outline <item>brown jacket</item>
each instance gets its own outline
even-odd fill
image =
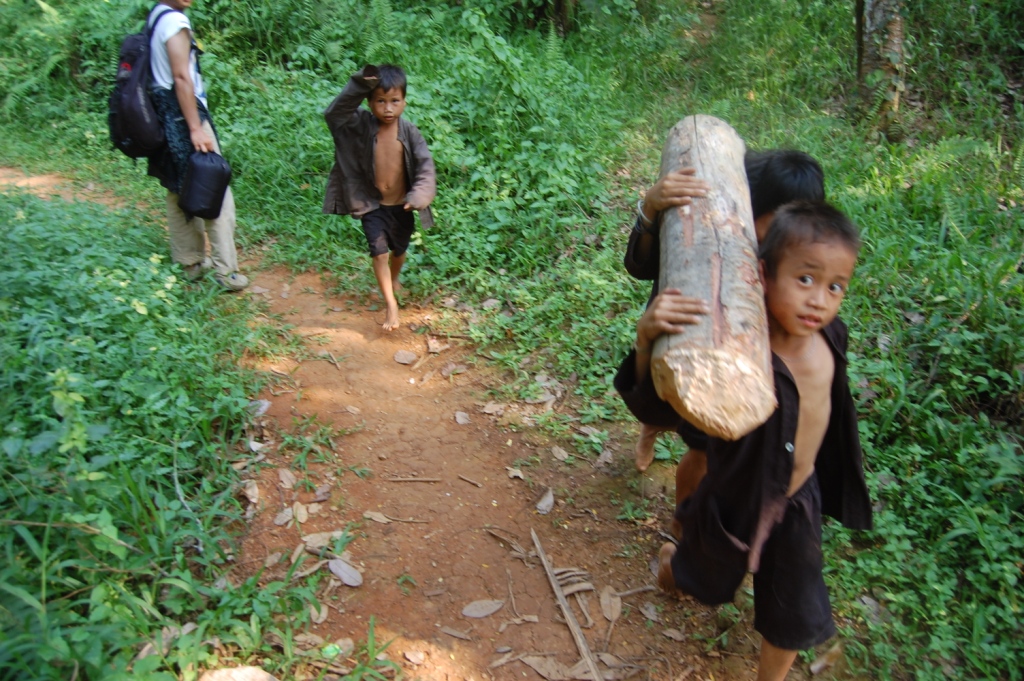
[[[379,123],[372,113],[359,106],[372,91],[376,84],[375,67],[367,66],[352,76],[342,91],[326,109],[323,115],[335,143],[335,161],[329,176],[322,211],[327,214],[347,214],[359,218],[380,206],[381,195],[375,184],[374,153]],[[421,134],[414,124],[399,118],[398,140],[403,144],[406,175],[410,186],[405,201],[419,212],[421,224],[426,230],[435,224],[429,205],[436,195],[436,171],[432,157]]]

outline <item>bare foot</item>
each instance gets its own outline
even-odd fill
[[[677,550],[676,545],[670,542],[666,542],[659,550],[659,563],[657,579],[659,587],[664,591],[677,596],[679,593],[674,581],[671,564],[671,560]]]
[[[395,293],[402,291],[404,288],[398,279],[392,279],[392,288]]]
[[[635,465],[637,470],[641,472],[646,471],[654,460],[655,453],[654,446],[659,433],[669,430],[641,423],[640,434],[635,449]]]
[[[398,307],[397,303],[393,306],[389,305],[387,311],[385,320],[382,325],[384,332],[389,332],[400,327]]]

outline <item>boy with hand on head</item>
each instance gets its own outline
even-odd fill
[[[836,315],[852,278],[860,243],[856,228],[846,216],[824,202],[797,201],[778,209],[759,252],[778,408],[762,426],[735,442],[708,438],[706,474],[694,493],[677,506],[675,518],[681,528],[681,542],[663,544],[659,556],[659,583],[665,591],[686,593],[709,605],[730,602],[748,570],[754,573],[755,628],[763,635],[758,680],[783,680],[800,650],[812,648],[835,634],[827,590],[822,577],[821,526],[823,513],[854,529],[871,529],[871,505],[864,480],[855,409],[846,374],[847,329]],[[659,293],[637,325],[637,348],[648,348],[661,333],[677,333],[687,324],[699,323],[707,311],[706,302],[686,297],[674,289]],[[616,387],[638,419],[659,402],[650,375],[648,354],[637,353],[631,365],[623,364],[615,380]]]
[[[778,207],[794,200],[825,200],[823,171],[817,161],[807,153],[791,150],[769,150],[762,152],[747,152],[744,162],[750,193],[757,238],[759,243],[763,241]],[[660,272],[660,230],[659,217],[664,210],[691,204],[694,198],[703,197],[709,188],[706,182],[696,177],[694,168],[684,168],[666,174],[649,189],[639,204],[635,226],[630,235],[624,265],[630,274],[639,280],[654,280],[648,307],[657,295]],[[692,494],[707,468],[705,453],[708,436],[686,421],[670,407],[648,414],[648,420],[641,419],[639,436],[635,449],[635,462],[638,470],[645,471],[655,458],[654,445],[659,433],[676,430],[689,448],[676,468],[676,504]]]
[[[368,65],[353,75],[342,91],[326,109],[324,115],[335,144],[335,162],[330,173],[323,206],[324,214],[349,214],[361,219],[373,263],[373,270],[387,308],[383,329],[388,332],[399,326],[399,309],[395,293],[415,224],[411,211],[418,210],[424,230],[433,227],[433,219],[429,206],[436,194],[436,171],[430,151],[417,127],[401,117],[406,105],[406,75],[400,67],[386,64],[378,66]],[[365,98],[370,110],[359,108]]]

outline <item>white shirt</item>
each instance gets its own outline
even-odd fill
[[[165,17],[161,18],[152,36],[150,46],[153,83],[158,87],[170,90],[173,86],[173,76],[166,46],[168,40],[183,30],[187,30],[192,41],[190,21],[184,13],[173,10],[165,4],[158,4],[150,14],[146,25],[151,28],[155,19],[163,13],[168,13]],[[189,58],[189,69],[196,98],[207,108],[206,91],[199,71],[197,51],[193,46]]]

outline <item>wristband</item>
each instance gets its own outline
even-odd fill
[[[637,231],[649,232],[655,223],[647,218],[643,211],[644,199],[639,199],[637,205],[638,225],[643,227],[643,229]]]

